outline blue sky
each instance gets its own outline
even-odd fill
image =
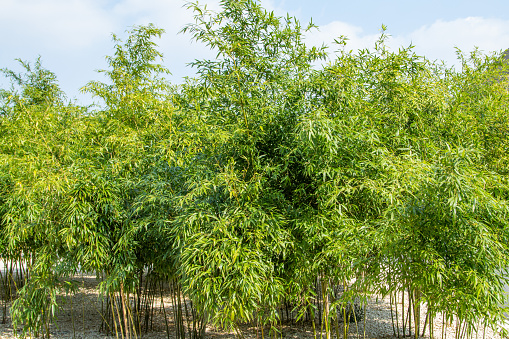
[[[460,18],[474,17],[495,18],[509,20],[509,7],[507,1],[438,0],[427,0],[421,1],[409,0],[361,1],[363,0],[350,1],[312,0],[314,1],[298,0],[287,1],[275,0],[271,2],[289,11],[296,11],[302,19],[311,14],[315,22],[320,25],[324,25],[334,21],[341,21],[364,28],[368,32],[372,33],[377,31],[382,23],[388,25],[391,31],[396,34],[404,34],[416,30],[422,26],[431,24],[438,20],[450,21]]]
[[[82,104],[89,103],[91,99],[79,93],[79,88],[91,80],[102,79],[94,70],[106,67],[105,56],[112,54],[111,32],[123,36],[123,32],[131,25],[153,23],[167,31],[158,43],[165,56],[165,64],[172,72],[171,82],[180,82],[183,76],[194,74],[185,64],[197,58],[211,58],[215,55],[202,45],[190,42],[190,36],[177,34],[185,24],[192,22],[192,13],[184,8],[185,0],[0,0],[0,29],[2,33],[0,49],[0,68],[21,69],[13,59],[18,58],[32,62],[40,55],[44,66],[56,73],[62,87],[70,99],[77,98]],[[279,15],[290,14],[297,17],[304,25],[312,18],[314,23],[320,26],[320,30],[307,36],[308,43],[314,45],[329,44],[336,36],[345,35],[349,37],[348,49],[371,47],[378,36],[381,25],[385,24],[391,37],[388,44],[392,48],[414,44],[416,52],[431,59],[445,60],[450,66],[456,63],[454,46],[468,52],[476,46],[485,51],[496,51],[509,48],[509,1],[435,0],[423,1],[405,0],[367,1],[297,0],[261,0],[263,6]],[[200,4],[206,4],[213,9],[219,10],[219,0],[201,0]],[[0,78],[0,87],[7,87],[7,82]]]

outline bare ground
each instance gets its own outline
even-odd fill
[[[62,295],[61,297],[64,302],[55,321],[51,326],[50,331],[52,337],[57,339],[86,338],[116,338],[115,334],[109,336],[100,331],[101,321],[101,305],[97,289],[97,280],[91,276],[82,278],[82,284],[78,292],[73,296]],[[348,338],[364,338],[364,328],[365,330],[365,338],[394,338],[394,331],[391,320],[390,304],[388,298],[384,299],[373,298],[366,308],[366,320],[365,329],[361,319],[357,325],[351,322]],[[166,309],[166,318],[160,299],[155,302],[154,318],[148,332],[139,334],[138,338],[155,339],[175,338],[174,324],[171,315],[171,298],[169,294],[164,296],[163,302]],[[296,338],[315,339],[311,324],[283,324],[277,328],[280,332],[278,338]],[[455,339],[456,324],[451,324],[443,329],[441,316],[434,320],[434,332],[435,338]],[[206,333],[206,338],[223,339],[235,338],[235,333],[207,326]],[[478,332],[471,338],[501,339],[498,329],[494,331],[479,324]],[[0,324],[0,339],[15,338],[15,334],[8,314],[6,324]],[[260,338],[261,334],[256,327],[245,324],[241,326],[242,336],[246,339]],[[426,311],[423,307],[421,311],[421,332],[424,325]],[[339,331],[342,337],[343,330],[340,323]],[[428,324],[425,337],[429,338]],[[318,337],[320,336],[320,327],[317,325]],[[265,329],[265,337],[268,337],[268,329]],[[400,325],[399,334],[404,333]],[[166,331],[166,323],[168,323],[169,332]],[[401,301],[397,301],[400,308],[401,308]],[[335,337],[336,328],[333,332]]]

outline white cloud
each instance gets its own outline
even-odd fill
[[[469,17],[449,21],[437,20],[433,24],[424,26],[408,34],[391,36],[386,43],[391,49],[396,50],[401,47],[407,47],[411,44],[415,46],[415,52],[432,60],[443,60],[449,65],[458,65],[455,47],[467,53],[478,47],[486,53],[502,50],[509,48],[509,21],[476,17]],[[336,49],[332,44],[333,40],[342,35],[348,36],[348,40],[345,50],[357,51],[359,49],[368,48],[372,49],[380,34],[365,34],[361,27],[342,22],[335,21],[320,27],[319,31],[314,31],[306,35],[306,40],[310,46],[319,46],[323,43],[331,47],[330,52]]]
[[[412,42],[416,47],[416,52],[423,54],[432,60],[437,59],[446,61],[448,65],[457,64],[455,48],[456,46],[464,52],[469,52],[478,47],[485,52],[504,50],[509,48],[509,21],[494,19],[489,19],[478,17],[470,17],[447,21],[439,20],[428,26],[423,26],[402,39],[408,42]]]
[[[185,64],[195,59],[214,58],[215,54],[202,44],[191,41],[190,34],[177,34],[187,24],[193,22],[193,12],[183,7],[187,0],[0,0],[2,4],[0,12],[0,29],[3,33],[0,57],[0,67],[19,69],[14,62],[15,58],[32,61],[40,54],[45,67],[55,72],[63,88],[71,98],[76,96],[79,88],[89,81],[101,77],[93,70],[107,67],[103,56],[113,54],[111,33],[116,33],[122,38],[126,37],[125,30],[134,25],[152,23],[166,30],[166,34],[157,42],[165,56],[165,64],[174,74],[171,80],[178,83],[183,75],[192,75],[193,71],[185,68]],[[431,59],[444,59],[450,64],[456,63],[455,46],[469,52],[475,45],[486,51],[509,48],[509,21],[473,17],[447,21],[437,21],[407,34],[394,36],[387,42],[392,49],[414,43],[416,52]],[[337,49],[332,43],[339,35],[346,35],[349,39],[346,49],[372,48],[379,35],[365,32],[361,27],[338,21],[334,21],[305,36],[307,44],[318,46],[325,43],[331,46],[330,51]],[[284,1],[261,0],[262,6],[282,16],[286,15]],[[200,4],[206,4],[212,10],[219,10],[219,0],[200,0]],[[301,9],[297,8],[289,14],[300,17]],[[5,81],[0,77],[0,87],[6,87]]]
[[[71,98],[77,96],[79,88],[92,79],[103,79],[94,70],[107,67],[104,57],[113,53],[111,38],[111,33],[115,33],[125,40],[125,31],[134,25],[153,23],[167,32],[156,42],[165,56],[165,63],[175,75],[171,81],[179,81],[182,76],[194,72],[185,68],[185,64],[195,59],[211,55],[207,47],[190,41],[191,36],[177,33],[187,24],[193,22],[193,12],[183,7],[185,0],[118,0],[114,1],[94,0],[2,0],[2,8],[0,12],[0,30],[4,33],[2,39],[2,52],[0,56],[0,68],[5,67],[16,70],[21,69],[13,60],[19,58],[32,62],[38,55],[42,56],[43,66],[56,73],[62,87]],[[219,9],[219,0],[199,1],[214,10]],[[6,88],[8,82],[0,76],[0,87]]]
[[[351,50],[356,51],[360,49],[373,47],[376,40],[378,39],[379,35],[375,34],[364,34],[362,28],[343,22],[335,21],[328,24],[312,30],[305,35],[306,45],[319,47],[324,44],[330,47],[331,51],[330,52],[337,48],[331,44],[338,38],[341,36],[345,36],[348,38],[347,43],[346,50]]]
[[[281,0],[277,6],[275,0],[260,0],[261,7],[270,12],[274,12],[278,16],[286,17],[287,14],[294,17],[301,17],[302,12],[302,8],[295,8],[291,0],[289,1]]]
[[[186,24],[194,23],[194,14],[192,10],[185,7],[186,1],[182,0],[124,0],[117,3],[112,10],[112,15],[116,17],[121,17],[129,26],[136,25],[145,25],[149,23],[153,23],[158,27],[165,29],[165,33],[161,38],[155,41],[159,46],[159,50],[164,54],[165,64],[173,74],[171,78],[172,82],[179,82],[183,76],[192,74],[194,72],[184,66],[193,60],[207,57],[212,59],[215,55],[205,45],[191,41],[191,34],[178,34]],[[206,6],[208,10],[219,11],[219,0],[199,1],[200,6]]]
[[[133,24],[147,24],[151,22],[156,24],[161,27],[169,28],[168,33],[176,33],[185,25],[193,21],[193,12],[185,7],[187,1],[181,0],[124,0],[117,3],[112,10],[113,16],[121,17]],[[200,1],[200,6],[206,6],[210,10],[215,10],[219,9],[219,4],[218,0],[209,0],[207,1]]]
[[[116,22],[100,7],[96,1],[68,0],[47,0],[43,1],[31,0],[3,0],[0,15],[0,29],[4,32],[12,32],[3,36],[11,44],[20,48],[24,45],[47,46],[58,49],[78,49],[86,47],[104,38],[108,33],[116,29]]]

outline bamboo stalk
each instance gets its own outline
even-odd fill
[[[124,286],[122,281],[120,284],[120,294],[122,310],[122,316],[124,324],[125,338],[130,339],[130,333],[129,329],[127,313],[125,296],[124,293]]]
[[[404,287],[403,287],[401,292],[402,296],[402,304],[401,308],[402,310],[401,314],[402,318],[402,328],[403,336],[404,338],[406,334],[406,330],[405,323],[406,325],[405,312],[405,296]]]
[[[109,298],[111,306],[111,310],[113,325],[115,326],[113,326],[115,330],[115,334],[117,339],[119,338],[118,335],[118,329],[116,321],[114,314],[115,307],[114,306],[114,296],[111,295],[113,293],[111,292],[110,292],[110,296]]]
[[[164,317],[165,321],[166,331],[168,339],[170,338],[169,326],[167,317],[166,310],[164,303],[163,292],[163,282],[162,279],[160,283],[160,287],[161,303],[164,314]]]
[[[407,315],[408,325],[409,331],[408,336],[411,336],[412,326],[411,328],[412,320],[412,312],[413,304],[412,295],[410,291],[410,288],[408,288],[408,308]]]
[[[127,294],[127,311],[132,328],[132,331],[134,335],[134,338],[136,339],[138,338],[135,324],[134,323],[134,318],[133,318],[131,309],[130,304],[130,296],[128,292]]]
[[[445,335],[446,319],[446,315],[444,311],[442,314],[443,321],[442,322],[442,339],[445,339]]]
[[[85,303],[83,299],[82,316],[82,322],[83,328],[82,326],[83,332],[83,337],[85,337]],[[83,272],[81,272],[82,284],[84,299],[85,297],[85,284]]]
[[[73,339],[77,338],[76,337],[75,324],[74,318],[73,305],[73,296],[72,294],[70,298],[71,314],[72,325],[73,333]]]
[[[395,309],[396,323],[397,337],[400,338],[399,325],[398,312],[398,308],[397,291],[394,291]]]
[[[394,323],[393,306],[393,301],[392,290],[389,294],[390,298],[390,306],[391,320],[393,331],[394,336],[396,336],[396,328]]]
[[[435,318],[432,312],[430,315],[429,323],[430,339],[434,339],[435,338],[434,329],[434,320]]]
[[[122,320],[118,305],[116,294],[115,296],[113,299],[113,300],[115,307],[116,312],[118,319],[118,324],[120,328],[121,333],[121,337],[124,338],[125,338],[123,325],[122,324]],[[114,293],[116,293],[115,291]]]
[[[323,320],[325,324],[325,331],[326,339],[330,339],[329,308],[328,284],[328,282],[326,279],[322,278],[322,297],[324,310],[323,315],[324,313],[324,318]]]

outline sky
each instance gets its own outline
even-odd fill
[[[127,30],[134,25],[153,23],[167,32],[156,42],[164,56],[164,64],[173,73],[168,79],[173,83],[181,83],[184,76],[192,76],[195,72],[186,64],[196,59],[211,59],[216,55],[204,45],[191,41],[191,35],[178,33],[186,24],[193,23],[193,12],[185,8],[186,0],[0,0],[0,68],[22,71],[16,58],[33,63],[40,55],[44,67],[55,73],[61,87],[70,99],[82,104],[91,104],[93,99],[78,91],[90,80],[104,80],[97,70],[107,68],[105,57],[113,54],[112,32],[125,39]],[[344,35],[349,38],[346,48],[355,51],[360,48],[371,48],[379,36],[382,24],[386,26],[390,38],[387,45],[393,49],[414,45],[416,53],[433,60],[443,60],[450,66],[457,65],[456,48],[469,53],[475,46],[486,52],[509,49],[509,0],[384,0],[261,0],[262,6],[280,16],[288,13],[299,19],[304,26],[311,20],[321,28],[305,36],[309,45],[331,44],[337,36]],[[220,10],[220,0],[202,0],[198,2],[213,10]],[[4,78],[0,78],[0,88],[8,88],[9,84]]]

